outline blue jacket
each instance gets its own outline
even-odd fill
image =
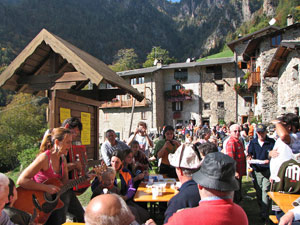
[[[251,155],[253,159],[265,160],[268,159],[269,150],[270,152],[273,148],[275,143],[275,140],[267,136],[265,141],[262,147],[259,145],[257,137],[252,140],[249,145],[248,150],[248,155]],[[251,164],[251,166],[255,171],[260,172],[264,171],[269,170],[269,164]]]
[[[199,190],[195,181],[194,180],[190,180],[182,184],[181,188],[179,189],[179,193],[172,198],[168,203],[168,207],[165,213],[165,217],[164,224],[167,223],[168,220],[177,210],[185,208],[190,208],[194,207],[199,206],[200,198]]]

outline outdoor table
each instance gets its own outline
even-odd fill
[[[138,188],[134,197],[134,201],[137,202],[167,202],[178,193],[178,190],[171,188],[171,186],[168,182],[163,190],[162,195],[158,195],[157,197],[153,198],[152,193],[152,189],[148,187],[146,187],[147,183],[143,182],[142,181]],[[152,183],[155,184],[155,183],[156,182]]]
[[[276,192],[268,192],[268,196],[279,206],[284,213],[285,213],[291,209],[295,208],[294,207],[292,204],[296,199],[300,197],[300,195],[298,194],[292,194]]]

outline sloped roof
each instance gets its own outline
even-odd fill
[[[243,55],[243,59],[247,62],[258,47],[261,41],[267,37],[270,36],[272,37],[283,33],[287,30],[294,29],[298,29],[298,28],[300,25],[300,23],[295,23],[293,24],[288,26],[281,29],[276,30],[272,32],[265,33],[265,34],[258,37],[253,37],[248,43],[242,55]]]
[[[282,41],[278,47],[272,58],[269,65],[268,66],[264,75],[264,77],[276,77],[279,75],[279,71],[282,65],[285,63],[289,53],[294,50],[299,49],[300,49],[300,41]]]
[[[38,91],[27,83],[29,77],[37,77],[42,76],[49,79],[49,82],[55,82],[50,86],[52,89],[55,84],[56,78],[61,78],[66,72],[76,72],[80,80],[64,81],[65,82],[70,82],[68,87],[77,90],[83,88],[89,81],[98,86],[103,80],[131,94],[140,101],[144,98],[138,91],[128,84],[124,80],[108,67],[105,63],[57,36],[49,32],[43,28],[40,32],[24,49],[0,75],[0,86],[5,89],[34,93]],[[84,76],[86,80],[82,79]]]
[[[127,76],[143,74],[150,73],[160,70],[174,69],[185,68],[190,68],[200,66],[220,65],[221,64],[234,63],[234,57],[222,57],[224,58],[206,59],[204,61],[198,62],[193,62],[173,63],[168,65],[164,65],[160,67],[155,66],[151,67],[144,68],[132,70],[125,71],[119,72],[116,73],[120,76]]]
[[[127,76],[141,74],[151,73],[156,71],[160,69],[161,68],[156,67],[158,66],[154,66],[152,67],[142,68],[138,69],[130,70],[125,71],[117,72],[118,75],[122,77],[123,76]]]
[[[249,34],[236,40],[232,41],[227,44],[230,49],[234,52],[234,49],[235,45],[241,42],[247,41],[247,40],[255,38],[266,35],[267,34],[271,32],[281,29],[275,26],[269,26],[264,28]]]

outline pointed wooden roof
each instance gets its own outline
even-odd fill
[[[105,63],[57,36],[49,32],[43,28],[38,35],[34,38],[0,75],[0,85],[2,88],[16,91],[37,94],[44,90],[62,89],[76,91],[81,90],[88,82],[92,83],[94,87],[98,87],[101,82],[106,82],[120,89],[115,90],[117,94],[124,92],[131,94],[140,101],[145,97],[126,82],[106,65]],[[102,95],[106,93],[102,91]],[[95,90],[93,93],[96,94]]]

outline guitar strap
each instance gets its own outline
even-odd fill
[[[63,156],[60,157],[59,165],[59,169],[61,177],[63,177],[63,166],[62,168],[63,159],[62,158]]]

